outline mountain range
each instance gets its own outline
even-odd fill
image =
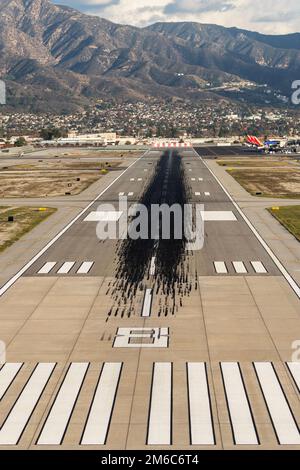
[[[199,100],[207,98],[219,99],[225,96],[230,99],[240,99],[252,102],[269,99],[280,95],[291,96],[291,82],[300,78],[300,34],[271,36],[234,28],[227,28],[215,25],[186,22],[176,23],[158,23],[142,28],[114,23],[96,16],[89,16],[69,7],[54,4],[47,0],[0,0],[0,77],[7,82],[9,108],[66,113],[78,110],[98,99],[131,100],[150,100],[154,98]]]

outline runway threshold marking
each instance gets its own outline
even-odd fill
[[[99,380],[95,392],[92,403],[81,440],[81,445],[104,445],[106,442],[112,417],[114,407],[120,379],[122,371],[123,363],[105,363],[102,368]]]
[[[153,364],[153,368],[150,403],[149,408],[149,412],[147,436],[147,445],[172,445],[172,372],[172,363],[157,363],[159,362]]]
[[[194,153],[200,160],[214,178],[216,180],[238,212],[257,239],[263,247],[286,280],[297,296],[300,300],[300,287],[283,265],[281,262],[268,245],[242,210],[239,205],[235,202],[230,194],[215,174],[209,167],[199,154],[195,150]]]
[[[73,219],[53,238],[27,263],[12,277],[0,288],[0,297],[28,270],[40,257],[76,223],[93,205],[96,202],[110,189],[113,185],[117,181],[128,171],[146,155],[150,151],[146,151],[141,157],[136,160],[130,165],[118,176],[95,198]]]
[[[51,376],[56,365],[56,363],[39,363],[34,370],[27,383],[18,398],[1,428],[0,433],[0,445],[16,445],[19,441],[26,426]]]
[[[288,362],[287,365],[291,375],[292,376],[297,387],[299,394],[300,392],[300,362]]]
[[[212,417],[210,397],[208,382],[207,378],[206,363],[186,363],[187,373],[188,401],[190,428],[190,445],[215,445],[215,440]]]
[[[70,363],[44,417],[44,412],[49,400],[49,392],[45,389],[54,369],[56,363],[41,363],[34,365],[29,379],[22,384],[17,372],[20,368],[20,363],[6,363],[0,370],[0,379],[4,380],[1,371],[10,371],[10,378],[6,378],[6,387],[17,383],[17,387],[21,389],[4,395],[1,404],[7,411],[7,416],[0,430],[0,445],[18,445],[27,427],[39,426],[37,418],[31,419],[38,404],[43,422],[36,441],[36,445],[62,445],[70,427],[73,414],[82,404],[78,403],[84,384],[90,400],[85,404],[81,435],[74,444],[91,445],[105,445],[113,422],[114,407],[118,397],[118,388],[122,377],[123,363],[96,364],[97,368],[90,373],[89,363]],[[296,410],[299,396],[296,388],[290,386],[293,380],[299,384],[300,363],[288,363],[286,371],[290,370],[289,382],[281,382],[272,363],[255,363],[256,380],[248,391],[239,362],[222,362],[214,374],[219,374],[223,381],[223,395],[221,390],[217,400],[225,403],[231,426],[234,445],[250,445],[269,444],[268,436],[265,443],[260,441],[249,396],[263,396],[265,400],[261,410],[269,416],[268,426],[272,440],[276,434],[279,445],[290,445],[299,444],[299,432],[293,413],[285,396],[285,390],[290,390],[295,399],[293,405]],[[185,425],[190,431],[190,445],[216,445],[211,402],[214,398],[209,386],[206,363],[196,363],[188,362],[186,366],[186,371],[182,370],[182,381],[187,385],[187,419]],[[172,385],[172,363],[153,363],[151,385],[148,396],[149,408],[146,443],[150,445],[172,445],[172,416],[173,412]],[[148,328],[143,329],[125,328],[123,332],[127,343],[132,339],[151,337],[154,329]],[[97,382],[95,386],[88,379],[88,374],[95,374]],[[149,346],[149,343],[134,344],[134,340],[131,346],[140,347]],[[163,334],[167,335],[168,331],[155,331],[156,338]],[[10,402],[12,393],[16,393],[17,397],[12,406]],[[182,431],[183,424],[176,423],[177,431]],[[118,421],[113,427],[117,431]]]
[[[6,363],[1,367],[0,372],[0,402],[19,372],[23,365],[23,363]]]
[[[255,362],[254,366],[261,389],[278,441],[280,444],[293,445],[300,444],[300,435],[298,427],[288,402],[273,366],[270,362],[260,363]]]
[[[239,365],[236,363],[221,363],[221,369],[225,393],[226,396],[231,425],[235,444],[240,445],[258,445],[259,443],[249,402],[240,369]]]
[[[60,445],[62,441],[75,405],[77,400],[90,363],[72,363],[69,367],[58,393],[57,394],[40,435],[37,441],[37,444],[42,445]]]

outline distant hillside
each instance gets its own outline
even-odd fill
[[[0,75],[6,79],[9,92],[9,105],[18,108],[70,112],[81,108],[94,98],[137,99],[177,97],[182,99],[189,98],[196,100],[208,97],[225,96],[250,100],[260,99],[263,89],[259,86],[265,84],[289,96],[292,81],[300,78],[300,34],[280,36],[269,36],[233,28],[193,23],[158,23],[145,28],[119,25],[94,16],[89,16],[68,7],[54,5],[48,0],[0,0]],[[244,90],[240,97],[239,92],[240,87]]]

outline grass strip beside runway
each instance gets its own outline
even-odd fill
[[[53,208],[43,208],[43,210],[39,210],[39,208],[21,207],[8,207],[0,206],[0,252],[4,251],[7,248],[12,245],[15,241],[19,240],[22,236],[30,231],[41,222],[47,218],[57,210]],[[9,217],[13,217],[13,221],[9,221]]]
[[[277,208],[272,208],[268,209],[271,214],[291,233],[295,236],[298,241],[300,241],[300,205],[298,206],[288,206]]]

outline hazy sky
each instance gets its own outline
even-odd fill
[[[159,21],[185,21],[183,20],[220,24],[226,26],[233,26],[273,34],[300,32],[300,0],[294,0],[169,0],[54,0],[54,2],[71,6],[87,13],[101,16],[115,22],[124,23],[140,26],[144,26]]]

